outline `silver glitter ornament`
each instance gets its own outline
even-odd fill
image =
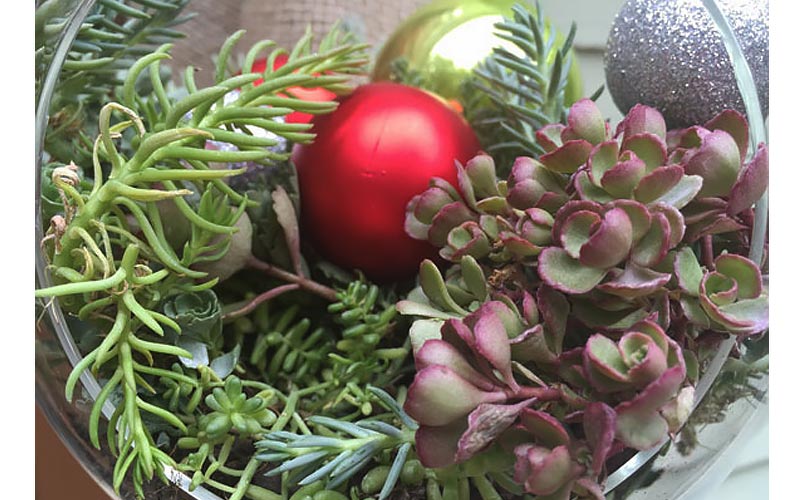
[[[681,128],[706,122],[722,110],[732,108],[744,113],[744,105],[735,80],[733,69],[718,29],[700,0],[628,0],[618,13],[609,36],[605,57],[607,87],[615,103],[623,114],[637,103],[649,105],[661,111],[669,128]],[[769,103],[769,13],[767,0],[716,0],[735,32],[756,83],[762,112],[767,116]]]

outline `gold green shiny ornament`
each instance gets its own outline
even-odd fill
[[[512,44],[496,36],[495,24],[512,15],[512,6],[519,3],[534,12],[534,6],[519,0],[435,0],[419,9],[402,23],[382,47],[376,59],[372,74],[372,81],[391,80],[394,62],[405,59],[409,70],[419,72],[428,89],[447,99],[461,100],[461,84],[474,68],[489,55],[494,47],[501,46],[513,51],[517,50]],[[576,59],[573,55],[565,96],[565,105],[569,105],[583,97],[583,86]],[[561,43],[565,37],[558,34],[557,39]]]

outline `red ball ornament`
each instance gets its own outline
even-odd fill
[[[336,94],[324,88],[315,88],[291,87],[286,90],[292,97],[306,101],[317,102],[324,102],[336,99]],[[314,115],[298,111],[294,111],[286,116],[286,122],[291,123],[310,123]],[[250,71],[254,72],[263,73],[266,67],[266,58],[262,58],[255,60]],[[273,66],[273,70],[277,70],[284,66],[288,60],[287,54],[280,54],[275,59]],[[254,80],[254,85],[257,86],[263,83],[263,79]],[[284,94],[278,94],[284,97]]]
[[[317,137],[311,145],[295,145],[292,156],[298,173],[303,230],[322,257],[344,268],[361,270],[371,280],[381,283],[396,281],[414,276],[422,259],[436,257],[436,249],[427,242],[413,239],[404,232],[405,210],[409,201],[427,188],[432,177],[440,177],[457,186],[455,160],[464,163],[480,152],[478,139],[465,120],[439,97],[416,88],[393,83],[384,82],[361,85],[350,95],[341,99],[339,107],[331,114],[315,116],[313,123]]]

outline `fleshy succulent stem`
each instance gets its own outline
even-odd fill
[[[535,398],[540,401],[550,401],[560,399],[562,396],[562,392],[558,389],[522,386],[516,391],[511,392],[508,396],[515,399],[528,399]]]
[[[702,253],[704,264],[708,270],[714,270],[714,262],[713,243],[711,235],[707,235],[703,237],[702,246]]]
[[[323,285],[310,279],[300,276],[267,263],[260,260],[252,256],[246,261],[246,267],[248,267],[259,270],[269,275],[287,282],[298,285],[302,289],[311,292],[331,302],[335,302],[338,300],[334,289]]]

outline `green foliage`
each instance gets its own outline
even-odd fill
[[[548,123],[564,122],[566,118],[565,90],[572,61],[571,49],[576,30],[574,22],[565,40],[559,44],[555,31],[546,24],[542,10],[537,4],[534,13],[518,4],[513,7],[513,16],[496,25],[497,36],[514,44],[521,55],[501,47],[495,48],[490,56],[475,69],[473,76],[464,83],[464,114],[475,130],[484,148],[495,157],[499,165],[510,165],[517,156],[531,156],[544,153],[533,137],[537,130]]]
[[[167,93],[159,63],[168,56],[169,43],[135,61],[111,94],[122,102],[105,102],[98,112],[98,137],[88,143],[93,173],[90,185],[73,170],[63,168],[51,178],[64,214],[51,232],[50,267],[56,285],[35,291],[38,299],[58,298],[61,306],[83,320],[98,322],[107,332],[105,339],[72,370],[66,392],[70,400],[80,374],[88,368],[104,382],[89,419],[92,445],[100,448],[99,423],[102,407],[114,393],[122,397],[108,426],[107,446],[117,457],[113,485],[118,489],[127,476],[142,497],[144,482],[162,473],[164,465],[175,465],[175,460],[160,450],[142,414],[151,414],[183,434],[188,431],[203,394],[219,376],[211,369],[198,365],[199,380],[171,367],[177,358],[191,359],[193,354],[177,345],[165,332],[182,332],[182,306],[169,308],[174,318],[162,312],[165,303],[177,305],[171,294],[202,293],[216,283],[194,268],[199,261],[221,258],[248,200],[228,187],[222,180],[242,170],[213,170],[208,164],[268,160],[269,154],[247,128],[259,127],[299,143],[313,139],[306,125],[288,126],[274,120],[297,109],[317,113],[330,111],[334,104],[308,105],[294,99],[276,97],[289,86],[320,86],[340,91],[365,62],[363,46],[334,30],[313,53],[309,34],[291,51],[288,63],[281,70],[267,74],[248,73],[229,77],[228,57],[241,32],[232,35],[218,59],[216,84],[199,90],[188,75],[185,96],[178,99]],[[191,235],[183,247],[173,248],[161,213],[166,202],[191,226]],[[207,426],[228,419],[232,429],[255,429],[239,410],[263,406],[248,398],[233,413],[213,393],[205,404],[218,403],[227,417],[209,414]],[[161,381],[168,383],[167,409],[144,395],[158,393],[154,386]],[[204,148],[207,138],[237,145],[236,151],[209,151]],[[273,46],[273,42],[261,42],[248,52],[248,59]],[[150,92],[143,93],[137,83],[141,74],[149,74]],[[244,89],[234,102],[223,102],[223,96],[238,87]],[[120,2],[98,2],[102,9],[122,9]],[[288,51],[277,49],[270,51],[270,59]],[[251,84],[258,78],[266,79],[258,88]],[[210,329],[203,340],[215,342]],[[53,140],[69,141],[54,134]],[[186,201],[194,194],[198,202]]]
[[[176,28],[194,16],[181,14],[190,0],[151,0],[134,2],[129,0],[100,0],[93,6],[81,25],[59,74],[59,78],[50,105],[50,116],[45,141],[45,149],[52,157],[64,162],[74,161],[80,164],[91,160],[92,140],[100,109],[117,87],[122,84],[122,76],[139,57],[149,53],[159,46],[184,37],[183,33]],[[74,10],[76,2],[61,0],[47,0],[36,9],[35,28],[37,84],[37,97],[45,73],[53,57],[56,43],[70,21],[66,16]]]
[[[342,326],[341,339],[336,345],[337,349],[347,353],[351,359],[359,360],[365,358],[367,353],[372,354],[378,345],[391,330],[396,313],[395,300],[381,296],[381,289],[376,285],[359,280],[350,283],[346,289],[337,293],[338,302],[334,302],[328,306],[328,312],[336,315],[335,321]]]
[[[195,292],[188,292],[172,295],[162,302],[161,306],[164,313],[180,326],[183,338],[189,338],[201,342],[214,349],[220,349],[222,341],[222,327],[221,308],[218,300],[213,290],[208,289]]]
[[[557,374],[523,362],[548,363],[562,350],[567,324],[556,321],[570,304],[559,294],[524,295],[541,282],[531,263],[551,237],[552,216],[513,204],[526,197],[509,195],[518,180],[534,181],[551,190],[555,175],[534,167],[531,178],[496,182],[499,173],[479,161],[459,169],[463,205],[483,215],[449,237],[441,256],[455,263],[444,273],[428,260],[422,266],[417,288],[410,291],[377,286],[302,252],[297,181],[290,159],[291,145],[314,140],[310,125],[286,123],[283,118],[294,110],[317,114],[333,111],[335,102],[309,102],[282,96],[292,87],[321,87],[345,93],[368,61],[364,45],[336,27],[314,50],[310,31],[289,51],[268,40],[257,43],[238,58],[233,55],[244,32],[236,32],[220,47],[211,87],[198,88],[191,68],[174,80],[167,62],[187,0],[99,0],[80,31],[57,86],[45,145],[50,161],[42,176],[42,207],[50,228],[41,246],[49,258],[53,285],[36,291],[37,300],[57,300],[72,322],[83,321],[86,332],[79,344],[86,355],[69,376],[65,395],[72,398],[80,376],[88,370],[102,383],[89,419],[89,440],[115,454],[114,488],[129,480],[140,497],[146,497],[145,486],[168,465],[191,476],[190,490],[204,485],[234,500],[385,498],[426,495],[431,500],[479,497],[490,500],[524,495],[511,476],[513,456],[488,447],[467,461],[439,469],[424,468],[412,450],[418,425],[403,409],[414,368],[408,353],[439,333],[444,321],[468,318],[492,299],[507,334],[516,326],[535,325],[514,349],[531,358],[503,364],[537,385],[547,385]],[[516,6],[513,17],[497,25],[498,35],[515,44],[523,56],[500,48],[464,84],[465,114],[500,165],[511,166],[516,155],[536,156],[542,152],[533,135],[542,125],[565,120],[565,93],[574,28],[562,43],[536,12]],[[760,396],[752,380],[767,369],[755,341],[740,360],[731,360],[707,406],[694,418],[712,420],[742,394]],[[41,3],[36,16],[37,90],[70,3],[53,0]],[[213,279],[205,270],[226,258],[245,234],[244,271]],[[584,406],[583,396],[561,383],[566,406],[549,405],[559,418]],[[407,83],[426,88],[426,77],[399,61],[394,63],[395,77]],[[101,419],[106,402],[114,408],[101,445]],[[268,58],[264,74],[243,70],[264,54]],[[691,379],[696,380],[699,361],[686,357]],[[566,348],[585,332],[571,326]],[[289,55],[286,65],[273,71],[275,57]],[[440,194],[418,203],[455,201]],[[478,228],[487,235],[480,240],[465,228]],[[567,187],[556,182],[558,194],[567,200]],[[553,212],[564,202],[551,198]],[[519,220],[503,223],[510,213]]]
[[[266,303],[255,314],[254,319],[259,330],[249,356],[249,364],[262,373],[263,377],[273,383],[289,380],[295,383],[307,382],[317,375],[321,366],[332,346],[330,334],[322,327],[312,328],[312,321],[307,318],[298,318],[299,306],[295,305],[287,307],[275,319],[270,316],[270,304]]]
[[[394,456],[391,466],[382,477],[379,486],[371,484],[377,482],[376,478],[367,479],[368,474],[362,482],[370,494],[380,489],[380,499],[385,499],[397,483],[409,454],[414,437],[413,432],[417,427],[395,401],[382,390],[370,387],[370,391],[386,404],[402,425],[400,429],[381,420],[367,419],[352,423],[321,416],[311,416],[308,421],[318,430],[318,434],[299,434],[282,431],[267,433],[262,440],[256,442],[256,459],[278,465],[267,473],[267,477],[283,475],[283,482],[290,487],[305,487],[320,482],[328,490],[336,489],[371,464],[386,452]]]
[[[277,420],[277,416],[266,407],[268,401],[258,396],[248,397],[242,390],[242,384],[238,377],[231,376],[226,379],[224,388],[215,388],[205,399],[206,405],[214,411],[203,416],[198,422],[199,430],[211,440],[217,439],[227,434],[233,429],[240,435],[246,437],[260,433],[264,427],[268,427]]]

